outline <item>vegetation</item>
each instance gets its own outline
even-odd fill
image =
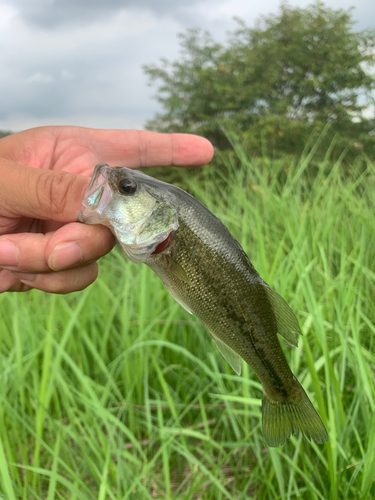
[[[152,64],[144,68],[152,84],[159,86],[156,96],[164,111],[147,123],[150,130],[194,132],[209,138],[218,149],[230,148],[227,138],[228,130],[234,131],[244,145],[252,148],[253,154],[260,155],[265,143],[274,156],[292,153],[301,154],[312,131],[320,133],[327,124],[331,124],[325,147],[337,135],[335,152],[339,155],[345,145],[356,155],[356,148],[364,148],[365,152],[375,157],[374,137],[368,135],[374,127],[374,121],[364,118],[363,111],[374,101],[371,93],[375,86],[375,77],[370,71],[375,62],[375,31],[354,32],[351,11],[334,10],[317,1],[306,8],[292,7],[286,3],[281,4],[278,14],[261,17],[254,27],[248,27],[240,19],[236,29],[224,44],[217,43],[209,33],[191,29],[180,37],[181,49],[180,57],[175,61],[162,60],[160,65]]]
[[[0,497],[8,500],[55,499],[223,499],[301,499],[318,500],[350,498],[369,500],[375,496],[375,252],[374,240],[375,170],[363,155],[352,162],[350,176],[342,176],[340,161],[332,162],[329,151],[314,173],[309,169],[318,144],[295,161],[262,159],[251,160],[241,146],[235,143],[236,167],[227,160],[225,171],[206,166],[194,177],[183,171],[183,185],[223,220],[244,247],[261,276],[286,298],[298,317],[304,335],[297,349],[284,348],[291,366],[318,409],[329,431],[330,441],[321,447],[296,437],[278,449],[267,449],[261,431],[261,386],[248,365],[243,365],[243,376],[237,376],[215,348],[206,330],[170,297],[157,277],[145,266],[134,265],[117,249],[101,261],[99,281],[84,291],[66,296],[54,296],[35,291],[25,294],[4,294],[0,296]]]
[[[11,134],[13,132],[8,131],[4,131],[0,130],[0,139],[7,136]]]

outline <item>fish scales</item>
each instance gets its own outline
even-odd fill
[[[277,329],[275,317],[269,300],[263,286],[263,281],[240,246],[219,220],[202,214],[202,210],[196,210],[190,205],[180,211],[179,224],[175,237],[175,245],[171,251],[172,257],[185,271],[191,283],[181,280],[168,270],[168,259],[161,255],[156,255],[147,263],[160,277],[168,289],[173,291],[173,295],[200,319],[210,332],[224,342],[249,364],[263,383],[279,392],[287,393],[287,386],[292,375],[276,335]],[[251,291],[257,284],[261,285],[256,295]],[[277,369],[273,365],[273,357],[276,361]],[[192,198],[191,203],[199,203]],[[217,290],[221,291],[219,296]]]
[[[290,369],[277,336],[277,332],[293,345],[297,345],[296,335],[301,333],[298,322],[289,306],[259,275],[241,246],[219,219],[197,200],[181,189],[124,167],[110,167],[105,164],[97,164],[79,217],[82,222],[105,224],[111,229],[128,257],[135,262],[147,264],[161,279],[174,298],[191,313],[195,314],[207,328],[220,351],[237,373],[241,373],[241,358],[249,364],[261,382],[263,390],[262,414],[263,432],[268,446],[278,446],[291,436],[301,432],[305,438],[321,443],[328,440],[326,429],[304,390]]]

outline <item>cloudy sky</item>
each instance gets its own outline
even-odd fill
[[[259,15],[277,12],[280,0],[139,0],[0,0],[0,129],[16,131],[35,126],[50,124],[69,124],[107,128],[142,128],[146,120],[153,117],[160,107],[152,97],[157,88],[147,86],[147,78],[142,71],[142,65],[158,62],[161,57],[172,60],[178,57],[178,33],[197,27],[209,30],[220,41],[224,41],[227,32],[235,28],[234,16],[242,17],[250,26]],[[359,29],[375,26],[375,0],[325,0],[327,6],[346,9],[355,5],[354,15]],[[309,0],[291,0],[290,5],[305,6],[309,4]]]

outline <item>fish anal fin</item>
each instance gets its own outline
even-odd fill
[[[277,324],[277,333],[283,337],[287,342],[294,346],[298,346],[298,335],[302,335],[297,318],[290,307],[283,298],[266,283],[263,281],[263,286],[265,287],[267,295],[272,306],[273,312],[274,312]]]
[[[217,337],[211,333],[211,335],[216,345],[223,356],[238,375],[242,374],[241,373],[241,357],[233,350]]]

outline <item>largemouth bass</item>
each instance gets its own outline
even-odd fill
[[[197,200],[181,189],[125,167],[111,167],[102,163],[96,166],[80,214],[80,221],[91,224],[104,224],[111,229],[128,258],[134,262],[147,264],[161,279],[170,293],[184,308],[198,317],[207,328],[220,351],[238,375],[241,373],[241,358],[247,362],[259,378],[263,389],[262,412],[262,424],[265,440],[269,446],[278,446],[300,431],[304,437],[322,443],[328,440],[327,432],[319,416],[302,387],[290,369],[278,340],[277,333],[293,345],[297,345],[296,335],[301,334],[297,319],[288,305],[259,275],[240,245],[218,218]]]

